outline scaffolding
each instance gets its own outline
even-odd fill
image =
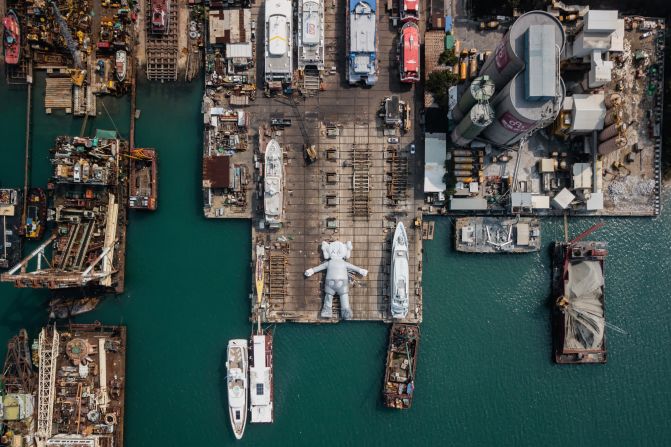
[[[284,304],[284,300],[287,292],[286,284],[287,268],[287,256],[282,252],[273,251],[270,255],[269,262],[268,286],[269,296],[269,301],[275,303]]]
[[[53,428],[53,411],[55,395],[54,390],[57,365],[56,364],[58,356],[60,336],[55,327],[52,330],[53,334],[50,338],[47,329],[43,328],[38,338],[39,364],[38,409],[37,416],[37,428],[36,437],[38,445],[42,445],[51,437]]]
[[[400,156],[397,149],[391,145],[388,149],[389,155],[389,171],[387,179],[387,197],[392,201],[391,205],[394,206],[404,203],[407,197],[408,185],[408,157]]]
[[[7,353],[2,374],[2,379],[5,393],[9,394],[13,393],[18,394],[25,393],[32,394],[34,390],[34,374],[31,357],[30,349],[28,345],[28,338],[26,330],[22,329],[18,335],[11,338],[7,345]]]
[[[155,34],[151,32],[151,0],[147,0],[146,13],[146,69],[147,79],[151,81],[177,81],[178,49],[178,13],[179,7],[175,4],[170,9],[170,13],[168,31],[164,34]]]
[[[370,205],[369,201],[370,193],[370,166],[371,168],[370,153],[368,147],[364,147],[353,145],[353,175],[352,186],[353,190],[352,205],[352,215],[358,217],[368,217],[370,213]]]

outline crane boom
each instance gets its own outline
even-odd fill
[[[77,45],[71,34],[68,26],[66,21],[62,16],[54,0],[50,0],[51,5],[53,9],[55,16],[59,26],[60,32],[64,39],[73,59],[75,68],[81,68],[81,62],[79,54],[77,50]]]
[[[603,222],[599,222],[580,234],[568,243],[572,245],[580,241],[591,234],[593,232],[599,229],[605,225],[605,222],[601,221]]]

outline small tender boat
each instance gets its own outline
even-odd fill
[[[27,201],[26,219],[24,231],[24,236],[28,239],[41,239],[45,231],[47,216],[47,198],[44,190],[40,188],[30,188]]]
[[[127,72],[127,54],[125,50],[117,50],[115,57],[115,66],[116,76],[119,81],[122,82],[125,80]]]
[[[9,65],[15,65],[19,63],[21,41],[20,40],[20,29],[18,17],[14,11],[11,8],[3,19],[3,25],[4,31],[3,35],[5,63]]]
[[[399,222],[396,227],[393,238],[391,266],[391,311],[393,319],[402,319],[407,316],[409,303],[409,278],[408,255],[408,241],[406,232],[403,223]]]
[[[229,341],[227,349],[227,390],[229,406],[229,412],[231,424],[236,439],[241,439],[244,433],[247,418],[248,406],[248,381],[247,377],[248,373],[248,344],[247,340],[241,339],[234,339]]]

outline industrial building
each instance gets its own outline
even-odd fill
[[[445,181],[446,169],[445,171],[446,153],[446,134],[442,133],[427,133],[425,136],[425,154],[424,193],[429,203],[439,204],[444,202],[445,198],[445,191],[447,187]]]

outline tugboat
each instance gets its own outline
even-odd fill
[[[387,357],[383,393],[385,407],[397,409],[407,409],[411,407],[414,393],[414,384],[420,337],[419,326],[414,324],[406,324],[394,323],[391,327]]]
[[[115,56],[115,60],[116,76],[120,83],[125,80],[127,71],[127,54],[125,50],[118,50]]]
[[[15,65],[19,63],[21,41],[20,40],[20,29],[18,17],[14,11],[11,8],[3,20],[4,34],[3,38],[4,42],[5,63],[9,65]]]
[[[247,340],[241,339],[234,339],[229,341],[227,349],[227,390],[229,406],[229,414],[232,428],[236,439],[241,439],[245,430],[248,408],[248,381],[247,377],[248,373],[248,344]]]
[[[40,188],[30,188],[27,200],[26,221],[24,231],[24,237],[28,239],[41,239],[45,230],[47,218],[47,199],[45,191]]]
[[[408,241],[406,232],[403,223],[398,222],[393,238],[391,266],[391,311],[393,319],[402,319],[407,316],[409,303],[409,290],[408,245]]]
[[[273,423],[273,387],[272,332],[269,330],[264,333],[260,328],[257,334],[253,335],[251,340],[252,348],[252,362],[250,368],[250,385],[249,389],[250,393],[250,397],[251,423]]]

